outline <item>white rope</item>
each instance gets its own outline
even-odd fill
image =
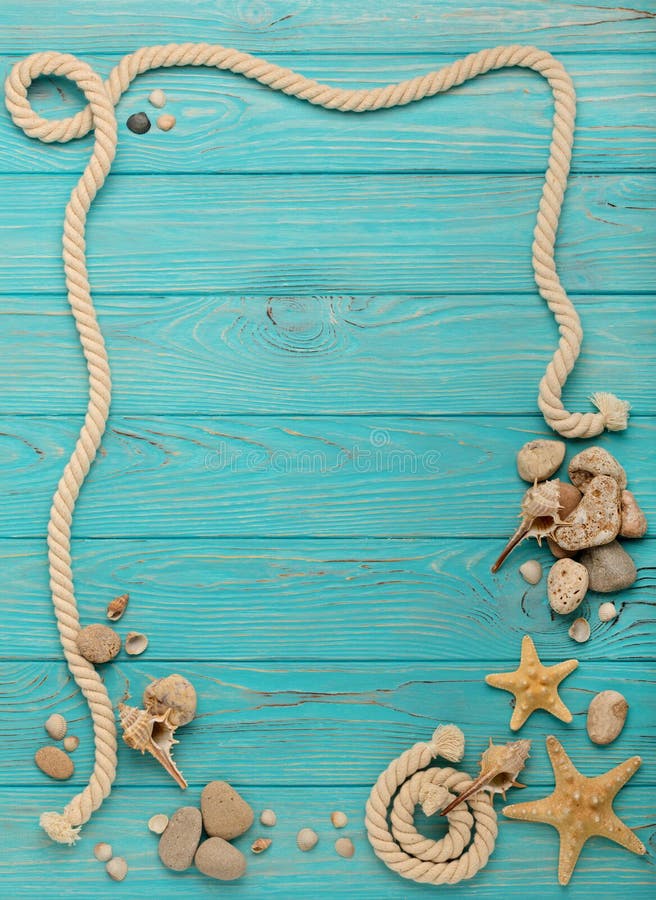
[[[95,763],[88,787],[70,801],[62,817],[55,813],[44,816],[43,824],[53,839],[72,844],[80,827],[110,792],[116,769],[116,727],[108,694],[93,666],[77,654],[76,639],[80,627],[75,599],[70,550],[70,533],[74,507],[82,484],[95,457],[106,425],[111,395],[110,371],[106,351],[91,296],[86,263],[85,229],[88,212],[111,167],[117,147],[115,105],[137,75],[156,68],[179,66],[205,66],[231,71],[308,102],[344,112],[362,112],[398,106],[442,93],[490,70],[516,66],[532,69],[547,79],[554,95],[554,118],[549,160],[534,233],[533,262],[536,284],[559,324],[560,342],[540,383],[538,404],[550,427],[568,437],[592,437],[607,428],[618,431],[626,427],[629,405],[607,393],[592,396],[600,412],[569,413],[561,403],[562,390],[580,352],[582,333],[579,318],[557,275],[554,252],[558,223],[569,171],[574,132],[575,92],[565,68],[549,53],[529,46],[504,46],[479,51],[434,72],[381,88],[348,90],[325,85],[251,55],[217,45],[185,43],[142,48],[122,58],[104,84],[91,67],[74,56],[55,52],[35,53],[14,65],[5,82],[5,102],[15,124],[31,137],[47,142],[66,142],[94,131],[95,141],[91,157],[69,200],[64,218],[63,257],[69,302],[76,322],[89,374],[89,399],[86,417],[73,453],[66,466],[53,499],[48,534],[51,591],[62,644],[70,670],[89,704],[95,733]],[[35,113],[26,95],[32,82],[42,75],[64,76],[75,82],[87,99],[89,105],[72,117],[54,120],[45,119]]]

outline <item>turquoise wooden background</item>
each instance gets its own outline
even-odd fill
[[[649,538],[632,546],[640,571],[635,587],[616,598],[621,616],[601,626],[592,594],[582,608],[594,625],[590,643],[575,647],[546,605],[544,583],[528,588],[516,573],[521,560],[548,553],[522,547],[495,578],[488,569],[514,523],[521,489],[513,456],[524,440],[548,433],[535,405],[536,386],[556,340],[556,327],[532,285],[530,236],[547,154],[552,100],[545,82],[527,71],[501,71],[419,105],[357,118],[318,110],[226,73],[186,70],[152,73],[139,79],[119,105],[120,143],[113,174],[90,214],[89,271],[113,366],[115,393],[109,432],[80,502],[73,537],[81,617],[95,621],[113,595],[129,589],[132,607],[120,627],[148,632],[151,648],[138,661],[122,658],[105,673],[111,696],[118,700],[127,677],[137,696],[148,678],[180,670],[200,692],[200,715],[184,733],[176,756],[191,785],[184,797],[155,765],[121,746],[117,787],[75,848],[54,847],[36,826],[40,811],[61,807],[88,775],[92,749],[86,711],[61,659],[47,585],[45,532],[51,495],[82,418],[86,397],[85,371],[65,299],[59,247],[64,201],[89,155],[90,139],[60,147],[31,142],[0,114],[0,380],[0,551],[3,575],[1,697],[2,896],[133,897],[212,897],[219,887],[192,872],[179,876],[161,869],[146,819],[198,798],[201,786],[213,777],[231,780],[258,811],[271,805],[280,817],[270,852],[250,860],[244,881],[219,889],[233,897],[429,898],[439,890],[404,882],[377,862],[366,841],[361,814],[370,785],[390,759],[445,720],[461,723],[468,740],[465,766],[472,771],[488,737],[509,739],[510,696],[484,686],[484,673],[515,666],[522,634],[530,632],[547,662],[577,655],[581,664],[562,690],[575,719],[568,727],[539,712],[520,733],[535,740],[521,800],[544,796],[553,786],[543,736],[556,733],[584,773],[594,775],[639,752],[645,763],[615,806],[650,849],[641,859],[599,839],[586,846],[567,895],[653,897],[656,842],[654,544]],[[383,84],[439,67],[468,52],[500,43],[528,42],[555,52],[574,77],[580,103],[573,168],[558,248],[561,276],[581,312],[586,334],[583,356],[565,395],[570,408],[583,408],[592,389],[613,389],[634,404],[630,429],[600,441],[621,459],[652,523],[656,515],[653,305],[655,293],[654,12],[646,8],[519,0],[494,3],[162,0],[158,3],[2,0],[0,34],[3,72],[21,55],[46,48],[77,52],[105,75],[121,55],[144,44],[203,39],[253,51],[318,78],[349,86]],[[558,897],[555,831],[500,818],[500,837],[489,866],[471,883],[443,891],[453,897]],[[47,714],[62,711],[81,740],[74,783],[52,784],[32,765]],[[625,693],[632,707],[624,734],[608,748],[593,747],[585,733],[585,712],[593,692],[614,686]],[[123,124],[161,86],[179,123],[170,134],[131,135]],[[44,79],[31,90],[36,106],[53,116],[69,115],[80,100],[65,83]],[[90,851],[97,840],[108,840],[131,864],[127,882],[112,886]],[[335,856],[329,813],[346,810],[357,855],[350,861]],[[317,828],[321,844],[308,856],[296,852],[293,835],[305,824]]]

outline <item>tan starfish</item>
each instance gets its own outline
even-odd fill
[[[572,659],[547,667],[542,665],[531,637],[527,635],[522,640],[521,658],[519,668],[512,673],[491,674],[486,676],[485,680],[487,684],[513,693],[516,701],[510,724],[511,730],[518,730],[535,710],[544,709],[559,719],[568,723],[572,721],[572,715],[558,695],[558,684],[578,666],[578,660]]]
[[[568,883],[585,842],[592,836],[602,836],[637,854],[645,854],[645,847],[635,834],[617,817],[612,808],[612,802],[618,792],[636,772],[642,761],[639,756],[634,756],[604,774],[591,778],[584,776],[575,768],[560,742],[553,735],[546,738],[547,747],[555,778],[555,790],[550,796],[540,800],[511,805],[503,809],[503,814],[510,818],[551,824],[560,834],[560,847],[558,876],[561,886]]]

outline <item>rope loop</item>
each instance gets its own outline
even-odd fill
[[[97,452],[106,425],[111,397],[111,379],[106,350],[91,296],[86,263],[85,231],[88,210],[110,171],[117,145],[115,106],[137,76],[149,70],[179,66],[204,66],[236,73],[306,102],[343,112],[361,113],[408,104],[446,91],[488,71],[514,66],[532,69],[548,80],[555,101],[549,159],[534,231],[533,263],[536,285],[559,325],[560,341],[540,383],[538,404],[549,426],[566,437],[589,438],[607,429],[622,430],[627,424],[629,405],[608,392],[598,392],[591,397],[599,412],[569,413],[562,404],[562,390],[580,352],[582,333],[579,318],[558,277],[554,255],[556,234],[571,161],[576,103],[573,85],[567,71],[550,53],[531,46],[510,45],[481,50],[436,71],[383,87],[350,90],[324,85],[291,70],[233,49],[199,42],[143,47],[121,59],[104,83],[89,65],[73,55],[49,51],[30,55],[14,65],[5,82],[5,103],[14,123],[30,137],[46,142],[66,142],[95,131],[92,155],[69,200],[64,217],[63,258],[69,302],[77,327],[89,374],[88,410],[73,453],[65,468],[53,498],[48,533],[51,592],[63,649],[69,668],[88,701],[94,726],[96,760],[88,786],[67,805],[63,822],[54,814],[46,816],[44,826],[56,841],[73,842],[81,826],[110,792],[116,769],[116,730],[113,712],[106,689],[92,665],[77,654],[76,641],[79,625],[71,568],[70,531],[77,496]],[[74,81],[86,97],[87,105],[71,117],[47,120],[36,113],[27,96],[30,85],[41,75],[61,75]]]

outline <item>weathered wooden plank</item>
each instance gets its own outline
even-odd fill
[[[520,43],[535,44],[557,51],[653,50],[653,14],[644,4],[639,8],[592,5],[581,0],[514,0],[466,6],[456,0],[418,0],[406,9],[394,0],[363,0],[356,6],[335,0],[270,0],[266,3],[217,3],[212,0],[189,0],[182,9],[179,0],[161,0],[156,17],[144,16],[139,0],[117,0],[103,10],[85,0],[70,0],[56,10],[48,0],[30,0],[29,13],[21,0],[4,0],[0,51],[9,52],[75,48],[79,52],[115,51],[125,53],[144,45],[191,41],[223,44],[256,53],[318,51],[322,52],[389,53],[392,47],[398,52],[448,52],[459,56],[490,45]]]
[[[88,232],[89,274],[95,291],[127,294],[225,291],[290,295],[314,293],[470,292],[475,289],[502,293],[534,291],[530,249],[541,184],[540,176],[291,176],[202,176],[112,176],[93,207]],[[567,289],[580,292],[656,291],[656,219],[650,210],[656,203],[656,175],[574,176],[567,195],[558,254],[560,275]],[[0,222],[0,292],[64,291],[60,249],[63,207],[74,180],[71,176],[0,176],[0,192],[13,215]]]
[[[516,452],[526,440],[550,433],[541,418],[485,417],[434,418],[368,417],[173,417],[114,417],[76,510],[74,536],[290,536],[506,536],[514,530],[524,485],[517,477],[514,461]],[[0,417],[0,495],[0,533],[11,538],[44,535],[51,497],[81,424],[79,418],[4,417]],[[596,441],[618,455],[627,469],[630,484],[649,518],[656,515],[656,497],[651,460],[656,420],[642,417],[633,421],[628,432],[605,435]],[[571,441],[570,456],[580,449],[582,442]]]
[[[322,297],[108,296],[98,302],[112,367],[114,387],[113,411],[116,415],[179,413],[217,414],[346,413],[458,414],[483,412],[535,414],[537,386],[556,343],[556,330],[551,313],[538,296],[391,296]],[[3,413],[82,414],[87,404],[87,380],[74,323],[64,299],[47,294],[0,298],[0,382],[3,386],[0,408]],[[632,416],[654,412],[653,385],[656,381],[654,297],[577,298],[576,302],[585,332],[582,355],[567,385],[566,399],[572,409],[588,409],[591,390],[607,388],[632,401]],[[499,390],[499,384],[512,384],[512,390]]]
[[[436,887],[402,880],[375,858],[366,837],[362,816],[369,788],[363,786],[307,787],[256,786],[242,780],[238,788],[257,811],[268,806],[277,810],[278,822],[273,830],[256,826],[234,843],[248,856],[248,872],[243,880],[229,885],[230,896],[245,898],[344,897],[367,900],[435,897]],[[114,792],[83,830],[81,842],[73,848],[52,845],[36,824],[43,809],[59,809],[67,787],[50,785],[42,788],[7,788],[0,797],[4,821],[9,824],[3,835],[4,852],[0,860],[4,888],[12,898],[42,897],[44,873],[65,897],[109,896],[110,889],[102,865],[94,859],[91,849],[96,841],[110,841],[116,853],[124,855],[131,869],[122,890],[144,894],[156,888],[158,899],[177,900],[182,896],[215,898],[218,886],[192,869],[180,875],[164,869],[156,855],[157,840],[145,827],[150,814],[163,811],[171,814],[182,802],[175,786],[124,787]],[[474,881],[448,887],[449,897],[463,898],[475,895],[486,900],[525,896],[527,878],[540,900],[555,900],[564,894],[556,881],[558,838],[551,827],[506,820],[500,813],[497,844],[487,867],[477,874]],[[586,845],[567,891],[568,899],[585,900],[612,884],[614,891],[641,900],[654,896],[653,850],[647,858],[633,855],[609,842],[597,838]],[[618,796],[614,808],[648,847],[654,842],[653,808],[656,797],[654,789],[630,784]],[[347,828],[340,834],[352,837],[357,851],[352,860],[339,859],[332,846],[339,833],[329,824],[329,813],[337,807],[350,816]],[[296,831],[308,825],[316,829],[321,840],[311,854],[299,854],[295,844]],[[274,840],[270,849],[259,857],[247,852],[253,838],[264,832]],[[520,795],[527,801],[545,795],[545,789],[530,787]],[[184,803],[199,803],[200,788],[189,788]],[[424,833],[438,835],[439,826],[419,818]],[[600,758],[595,771],[605,768],[605,762]]]
[[[345,117],[297,101],[232,73],[191,68],[150,72],[139,78],[117,108],[120,142],[114,173],[183,172],[260,172],[483,171],[543,172],[546,164],[552,112],[551,90],[540,76],[521,70],[493,72],[435,99],[371,115]],[[655,167],[652,123],[656,117],[656,67],[653,58],[619,54],[600,60],[596,53],[569,57],[565,63],[574,81],[579,101],[573,171],[591,173]],[[407,79],[451,63],[454,54],[429,56],[276,56],[274,61],[322,82],[345,87],[373,87]],[[6,114],[0,117],[0,171],[5,172],[81,172],[92,149],[90,139],[49,147],[27,139]],[[29,93],[32,103],[44,117],[67,117],[80,104],[78,91],[65,79],[39,79]],[[165,135],[155,127],[141,137],[130,133],[123,124],[131,113],[145,109],[154,121],[157,112],[145,100],[155,86],[166,90],[168,108],[177,118],[176,128]],[[85,60],[106,78],[117,58],[92,56]],[[5,76],[19,57],[0,57],[0,72]]]
[[[114,704],[122,698],[128,679],[133,700],[138,701],[149,680],[178,670],[192,681],[199,695],[198,717],[181,734],[175,757],[190,784],[204,784],[218,773],[229,782],[244,781],[246,764],[249,784],[370,784],[389,761],[417,740],[428,739],[439,721],[455,721],[462,727],[470,743],[465,765],[472,767],[490,736],[496,741],[510,739],[511,695],[484,684],[485,673],[515,668],[499,660],[488,664],[442,663],[395,663],[224,664],[210,662],[160,663],[143,659],[119,661],[105,668],[104,678]],[[526,774],[528,784],[551,784],[551,770],[542,741],[545,732],[559,736],[583,770],[609,768],[633,753],[643,755],[647,761],[634,777],[635,783],[653,784],[656,776],[649,759],[656,733],[656,688],[643,663],[614,663],[611,675],[604,662],[585,662],[569,676],[560,693],[575,717],[569,726],[542,711],[535,712],[520,734],[536,742]],[[89,770],[92,748],[87,707],[62,662],[1,662],[0,667],[0,735],[12,753],[12,765],[0,770],[0,784],[44,784],[47,778],[34,767],[33,753],[44,740],[43,722],[52,711],[62,712],[82,742],[75,754],[77,770],[68,786],[82,783]],[[629,724],[614,744],[601,748],[590,742],[584,725],[588,706],[595,692],[611,687],[624,693],[630,705]],[[153,759],[144,757],[121,744],[117,784],[161,784],[168,777]],[[545,661],[560,661],[551,648],[538,640],[537,646]]]
[[[541,558],[546,570],[551,564],[550,553],[532,543],[521,548],[495,577],[489,569],[501,546],[501,541],[445,539],[429,541],[365,540],[284,541],[254,540],[133,541],[115,540],[75,541],[72,552],[81,622],[103,621],[106,603],[120,592],[131,592],[129,612],[117,627],[121,634],[135,629],[150,634],[147,662],[209,660],[378,660],[515,660],[522,635],[528,632],[554,656],[563,658],[574,652],[580,660],[652,660],[656,654],[656,585],[652,563],[654,543],[648,540],[626,543],[640,571],[633,588],[614,597],[620,616],[610,624],[597,621],[598,603],[610,597],[591,593],[573,616],[554,616],[546,602],[546,580],[530,588],[517,573],[518,566],[528,558]],[[0,567],[9,589],[4,600],[2,659],[62,658],[54,616],[50,610],[45,541],[0,541]],[[575,647],[567,633],[571,617],[584,615],[593,624],[590,642]]]

